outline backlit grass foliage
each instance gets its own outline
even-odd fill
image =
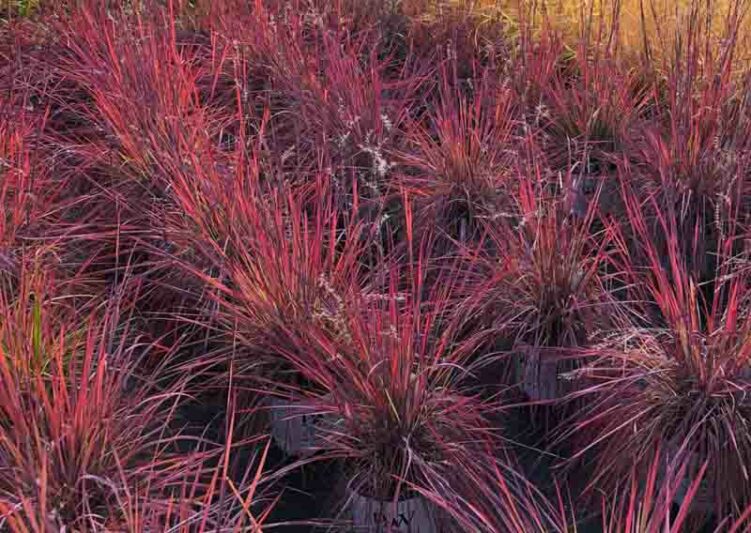
[[[750,16],[746,0],[471,1],[435,0],[46,0],[0,4],[0,530],[13,532],[190,531],[338,530],[403,531],[409,508],[426,510],[422,532],[745,532],[751,528],[751,170]]]

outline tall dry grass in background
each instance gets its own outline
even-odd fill
[[[718,55],[727,44],[728,30],[734,19],[742,19],[735,48],[735,60],[739,67],[751,58],[751,21],[746,15],[751,4],[747,1],[721,0],[418,0],[402,0],[402,9],[417,20],[434,21],[443,17],[461,15],[472,18],[480,29],[501,23],[513,33],[525,28],[538,36],[549,28],[560,34],[569,46],[575,47],[582,35],[590,41],[605,44],[612,50],[618,48],[620,53],[638,60],[654,61],[658,66],[675,60],[676,46],[686,45],[680,36],[704,39],[711,45],[708,51]]]

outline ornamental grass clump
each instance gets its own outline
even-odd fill
[[[513,147],[518,135],[512,90],[494,80],[491,73],[481,74],[474,87],[463,87],[456,74],[456,65],[448,65],[440,70],[436,101],[421,119],[410,124],[407,130],[408,149],[399,155],[399,184],[409,192],[415,203],[414,228],[418,235],[434,234],[437,255],[452,251],[452,243],[466,244],[478,242],[482,238],[484,220],[493,219],[508,208],[508,198],[512,169],[517,159]]]
[[[710,286],[704,289],[680,249],[678,223],[673,213],[658,216],[669,247],[665,258],[650,239],[644,213],[626,188],[631,226],[641,239],[640,244],[648,260],[646,267],[631,266],[635,325],[615,332],[611,338],[591,350],[592,363],[583,370],[589,384],[572,396],[591,398],[564,430],[566,436],[582,435],[573,459],[592,459],[594,468],[589,487],[612,487],[633,466],[643,473],[653,461],[658,461],[661,476],[682,471],[687,479],[694,479],[704,467],[707,471],[690,508],[692,512],[714,511],[720,516],[739,517],[750,502],[748,467],[751,449],[748,430],[751,412],[748,393],[751,382],[749,333],[751,326],[747,243],[743,243],[744,229],[732,220],[727,222],[727,233],[716,250],[717,266]],[[679,504],[687,488],[685,482],[681,492],[673,495]]]
[[[513,217],[486,224],[491,253],[474,254],[471,266],[481,288],[467,297],[466,304],[470,313],[483,325],[486,337],[497,354],[495,358],[500,364],[508,360],[509,350],[519,357],[520,371],[516,373],[515,380],[533,400],[552,400],[558,397],[561,385],[559,376],[576,366],[571,354],[586,346],[602,331],[617,323],[617,312],[609,287],[613,283],[605,269],[608,259],[608,232],[592,232],[592,224],[596,211],[596,201],[589,205],[583,218],[572,216],[567,206],[565,197],[552,194],[538,167],[531,167],[528,175],[520,175]]]
[[[4,521],[14,530],[41,530],[67,528],[93,530],[117,523],[122,502],[130,493],[148,490],[151,497],[148,505],[156,505],[183,468],[195,468],[200,462],[200,454],[181,456],[171,453],[170,444],[176,437],[164,438],[163,432],[178,395],[177,391],[162,391],[145,376],[139,379],[134,370],[138,352],[147,352],[150,348],[128,340],[128,333],[106,318],[66,316],[58,311],[51,295],[37,290],[14,302],[2,301],[0,379],[3,383],[0,403],[0,499]]]
[[[348,489],[345,507],[359,504],[363,499],[398,508],[399,503],[417,498],[429,505],[431,518],[445,524],[454,522],[472,528],[481,526],[483,518],[475,515],[474,504],[496,494],[492,488],[503,482],[504,500],[510,507],[521,506],[526,485],[516,471],[513,458],[502,445],[496,428],[490,424],[488,414],[493,406],[473,391],[470,360],[476,345],[459,340],[457,318],[445,306],[452,306],[446,287],[455,283],[462,273],[456,272],[428,288],[419,281],[408,290],[397,290],[401,272],[391,269],[389,288],[385,294],[365,294],[346,307],[343,317],[348,335],[333,338],[312,325],[305,335],[296,335],[300,346],[288,355],[290,362],[306,374],[326,376],[327,396],[313,399],[313,403],[326,418],[321,428],[321,448],[324,457],[337,459],[343,463]],[[413,275],[422,280],[420,267],[416,266]],[[497,473],[501,478],[496,479],[487,472]]]

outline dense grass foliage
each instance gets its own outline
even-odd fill
[[[408,0],[41,1],[0,3],[0,529],[17,532],[343,530],[406,531],[404,506],[428,510],[431,531],[532,532],[739,532],[751,529],[751,106],[747,1],[531,2]],[[379,506],[375,514],[356,511],[363,500]],[[365,515],[386,525],[356,523]]]

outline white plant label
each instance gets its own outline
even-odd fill
[[[352,523],[352,532],[384,533],[439,533],[436,522],[428,503],[425,499],[419,496],[398,501],[395,505],[392,501],[382,501],[353,494],[350,503]]]

